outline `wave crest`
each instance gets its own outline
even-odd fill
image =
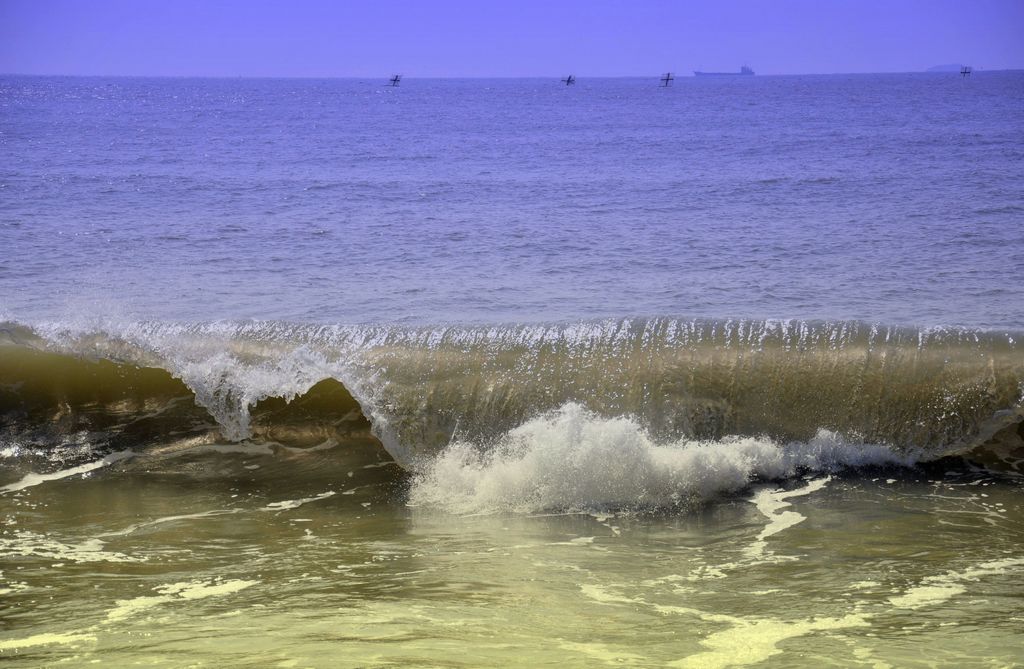
[[[284,402],[308,394],[317,383],[329,378],[344,387],[389,453],[404,466],[426,461],[447,447],[457,432],[469,443],[488,444],[534,417],[575,403],[606,419],[627,415],[663,445],[685,439],[722,444],[728,435],[766,435],[775,443],[810,442],[822,427],[850,440],[925,451],[932,457],[965,453],[996,438],[1015,450],[1023,444],[1019,429],[1024,419],[1024,359],[1018,334],[955,329],[918,329],[850,322],[759,321],[652,318],[554,324],[428,327],[315,325],[268,322],[46,324],[0,326],[0,406],[26,407],[28,388],[38,389],[54,425],[80,429],[83,422],[64,418],[93,413],[98,399],[107,412],[138,411],[158,400],[189,394],[220,426],[222,434],[233,441],[259,436],[258,405],[276,397]],[[50,356],[47,363],[30,368],[21,362],[40,352]],[[75,369],[75,393],[66,392],[68,371]],[[176,410],[192,426],[204,417]],[[100,367],[106,384],[92,382]]]
[[[788,479],[801,471],[832,472],[845,467],[876,465],[911,465],[915,456],[897,453],[884,446],[851,442],[830,431],[821,430],[808,442],[779,443],[766,438],[734,436],[712,441],[679,440],[659,445],[632,417],[603,418],[572,402],[550,413],[527,422],[505,434],[490,446],[458,439],[436,457],[422,464],[422,472],[413,479],[409,503],[461,514],[506,512],[587,511],[628,508],[637,509],[695,505],[742,489],[756,479]]]

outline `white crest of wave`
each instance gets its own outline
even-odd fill
[[[410,489],[410,503],[462,514],[505,512],[574,511],[679,506],[699,503],[744,488],[754,479],[779,479],[792,476],[802,469],[825,472],[851,466],[891,464],[909,465],[913,459],[883,446],[848,441],[831,432],[822,429],[810,441],[781,444],[766,438],[728,437],[715,441],[682,440],[658,445],[638,423],[629,417],[603,418],[572,402],[553,412],[534,419],[507,433],[488,450],[467,441],[456,441],[421,468]]]
[[[208,410],[221,427],[225,438],[235,441],[250,437],[250,409],[265,398],[280,397],[290,401],[326,378],[343,378],[343,364],[307,342],[292,339],[295,328],[281,323],[252,321],[234,323],[226,321],[188,324],[117,320],[108,316],[84,316],[56,322],[33,323],[32,328],[46,340],[75,354],[92,356],[164,369],[183,382],[194,392],[196,403]]]
[[[250,410],[258,401],[271,397],[281,397],[289,401],[306,392],[318,382],[337,373],[335,367],[329,364],[323,355],[306,347],[300,347],[278,359],[246,364],[230,353],[222,352],[197,360],[180,359],[176,361],[171,371],[194,391],[197,404],[206,408],[217,420],[227,438],[234,440],[248,437],[250,428]]]

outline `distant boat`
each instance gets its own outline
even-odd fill
[[[707,72],[695,71],[694,76],[734,76],[755,75],[754,71],[749,66],[742,66],[738,72]]]

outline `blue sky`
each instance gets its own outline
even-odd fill
[[[656,1],[633,0],[470,2],[455,0],[416,2],[406,0],[261,2],[257,0],[0,0],[0,72],[31,74],[215,76],[337,76],[376,77],[402,71],[407,77],[464,76],[555,76],[574,71],[578,76],[648,75],[665,71],[732,70],[747,62],[762,74],[913,71],[944,63],[967,63],[989,69],[1024,68],[1024,0],[892,0]]]

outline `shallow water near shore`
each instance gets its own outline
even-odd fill
[[[1024,607],[1019,586],[1024,567],[1024,514],[1020,476],[997,476],[950,461],[928,468],[892,467],[758,484],[705,505],[672,512],[562,513],[458,515],[405,503],[410,478],[379,451],[248,449],[212,444],[202,452],[130,457],[97,470],[3,493],[4,633],[0,648],[9,666],[108,664],[162,666],[479,666],[520,665],[713,667],[752,664],[772,658],[772,666],[1011,666],[1019,661]]]

